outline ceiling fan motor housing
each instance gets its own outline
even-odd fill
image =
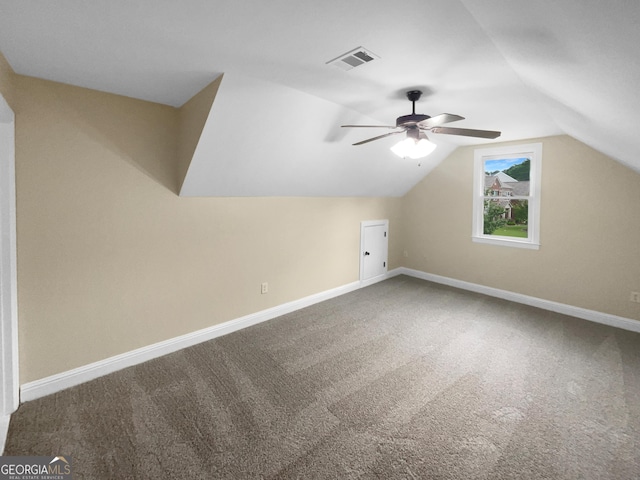
[[[411,90],[406,93],[407,98],[412,102],[412,114],[399,117],[396,120],[396,127],[410,127],[414,126],[418,123],[431,117],[427,115],[419,114],[415,114],[415,102],[419,100],[422,94],[421,90]]]
[[[431,118],[429,115],[419,114],[411,114],[409,115],[401,116],[396,119],[396,127],[406,127],[414,125],[424,120]]]

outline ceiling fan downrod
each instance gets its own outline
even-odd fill
[[[406,93],[407,98],[412,102],[412,115],[415,115],[415,102],[419,100],[422,94],[422,91],[418,90],[411,90]]]
[[[428,115],[420,114],[416,114],[415,108],[415,104],[420,98],[423,92],[419,90],[411,90],[406,93],[407,98],[412,102],[412,113],[408,115],[401,116],[396,119],[396,128],[417,128],[416,125],[420,122],[432,118]]]

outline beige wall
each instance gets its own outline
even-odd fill
[[[403,265],[418,270],[584,308],[640,320],[640,304],[629,302],[630,291],[640,291],[640,175],[568,136],[559,136],[520,142],[542,141],[543,146],[540,249],[536,251],[473,243],[471,239],[472,205],[473,147],[459,148],[405,196],[402,203],[403,217],[403,246],[409,256],[403,259]]]
[[[16,75],[18,231],[19,325],[21,384],[158,342],[358,280],[360,220],[390,218],[390,250],[395,253],[394,233],[400,200],[373,198],[180,198],[176,194],[179,111],[174,108]],[[269,281],[269,294],[260,295],[260,282]],[[389,268],[399,266],[397,255],[390,255]]]

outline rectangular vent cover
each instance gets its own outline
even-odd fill
[[[359,47],[325,63],[327,64],[335,66],[343,70],[350,70],[354,68],[365,64],[380,58],[369,50],[363,47]]]

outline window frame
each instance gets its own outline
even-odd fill
[[[479,243],[537,250],[540,246],[540,207],[541,183],[542,143],[530,143],[496,147],[474,149],[474,176],[472,224],[472,242]],[[484,234],[484,201],[486,196],[484,190],[484,164],[486,160],[495,160],[512,157],[525,157],[530,159],[530,187],[528,196],[522,196],[498,197],[498,198],[521,199],[528,199],[528,217],[527,222],[528,238],[510,237]]]

